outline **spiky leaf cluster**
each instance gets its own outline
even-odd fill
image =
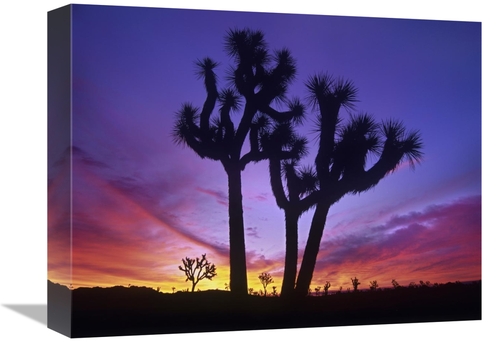
[[[225,41],[225,49],[230,56],[234,58],[236,65],[230,70],[228,78],[241,95],[247,98],[256,96],[261,106],[268,106],[274,101],[280,101],[285,99],[284,97],[290,83],[295,78],[296,72],[296,62],[288,49],[275,50],[272,55],[268,49],[262,32],[258,30],[242,29],[244,30],[230,30],[226,36]]]
[[[349,119],[345,123],[340,118],[340,110],[343,106],[350,113],[355,107],[357,91],[352,82],[341,78],[334,78],[327,74],[318,74],[309,78],[306,84],[309,94],[309,102],[317,109],[316,126],[316,131],[318,135],[318,150],[315,161],[316,171],[321,189],[335,193],[331,200],[337,200],[346,193],[358,193],[366,190],[376,185],[386,174],[394,171],[403,162],[407,160],[412,167],[422,159],[422,141],[418,131],[408,132],[400,121],[388,120],[380,124],[376,122],[373,116],[363,113],[355,115],[351,113]],[[367,163],[371,155],[379,160],[370,167]]]
[[[267,135],[278,124],[301,123],[306,109],[297,98],[289,100],[285,97],[289,85],[296,75],[296,64],[289,50],[283,49],[270,53],[261,31],[248,29],[228,31],[224,41],[224,49],[236,64],[229,70],[229,87],[218,90],[218,80],[215,70],[219,64],[207,57],[196,61],[196,73],[199,78],[203,79],[207,96],[202,109],[184,103],[178,113],[173,132],[175,143],[185,144],[194,150],[200,157],[227,162],[231,159],[241,159],[241,170],[250,162],[257,162],[268,157],[262,146],[261,138]],[[300,154],[305,152],[305,144],[299,138],[290,146],[287,152]],[[246,155],[240,156],[241,146],[249,135],[251,150]],[[232,119],[232,114],[241,111],[243,115],[237,128]],[[286,105],[286,111],[279,111],[271,106],[279,102]],[[218,104],[218,113],[214,113],[214,108]]]

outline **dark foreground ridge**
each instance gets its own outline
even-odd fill
[[[402,288],[363,292],[338,293],[327,296],[311,296],[298,300],[288,300],[278,297],[247,296],[236,298],[228,291],[179,292],[174,294],[161,293],[146,287],[129,287],[117,286],[109,288],[80,288],[73,290],[49,281],[49,298],[72,295],[72,328],[71,337],[85,337],[178,333],[313,327],[381,324],[481,320],[481,282],[475,282],[471,284],[450,283],[434,287]],[[52,307],[49,303],[49,316]]]

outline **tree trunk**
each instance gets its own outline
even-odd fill
[[[286,247],[285,256],[284,274],[281,292],[281,297],[290,297],[294,291],[297,271],[298,249],[298,222],[299,216],[298,211],[294,210],[294,208],[288,208],[285,212]]]
[[[303,257],[302,262],[297,281],[297,285],[295,291],[298,296],[302,297],[307,295],[313,275],[316,261],[320,246],[321,240],[330,206],[328,202],[324,201],[317,204],[311,224],[309,235]]]
[[[229,255],[230,261],[230,284],[231,292],[238,295],[248,295],[247,284],[245,242],[243,212],[243,208],[241,186],[241,172],[238,163],[233,162],[226,166],[226,170],[228,177],[229,211],[229,237],[230,251]]]

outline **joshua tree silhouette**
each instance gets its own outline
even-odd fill
[[[326,296],[328,295],[328,291],[331,286],[330,282],[327,281],[323,287],[324,291],[324,295]]]
[[[311,102],[318,111],[317,121],[318,141],[318,148],[315,160],[315,168],[320,194],[311,223],[309,234],[297,280],[296,293],[305,296],[312,279],[323,232],[330,207],[347,194],[358,194],[374,187],[384,177],[395,170],[405,159],[412,167],[421,161],[422,153],[422,142],[418,131],[407,131],[400,121],[390,120],[377,124],[372,116],[366,114],[352,115],[346,125],[341,125],[339,113],[341,108],[353,109],[357,91],[352,82],[339,78],[335,79],[327,74],[311,76],[307,84]],[[378,156],[378,160],[367,170],[366,159],[370,154]]]
[[[183,260],[182,258],[183,266],[179,266],[179,269],[185,273],[186,277],[186,281],[192,281],[192,287],[191,291],[194,292],[195,288],[199,281],[203,279],[207,279],[212,280],[213,277],[217,275],[215,265],[207,261],[206,254],[202,254],[202,258],[191,259],[187,257]]]
[[[264,296],[268,295],[267,294],[267,285],[274,282],[274,281],[270,273],[261,273],[258,277],[260,281],[263,286],[264,290]]]
[[[202,158],[221,161],[228,178],[230,265],[230,287],[232,292],[239,295],[248,294],[247,281],[242,197],[241,188],[241,173],[248,163],[261,161],[268,158],[267,154],[262,150],[258,140],[259,133],[269,121],[278,122],[300,121],[304,113],[304,107],[297,101],[288,101],[285,96],[290,82],[294,79],[296,72],[295,62],[287,49],[275,50],[274,55],[270,53],[261,31],[244,30],[230,30],[225,37],[225,50],[235,63],[230,72],[230,87],[218,91],[217,78],[214,70],[219,64],[208,57],[197,62],[198,74],[204,80],[207,96],[201,111],[190,104],[183,104],[178,114],[173,133],[176,142],[190,147]],[[281,113],[272,107],[276,100],[288,103],[289,110]],[[229,114],[242,108],[242,116],[236,128]],[[248,136],[251,150],[242,156],[242,147]],[[219,102],[218,115],[212,113]]]
[[[361,284],[357,278],[355,276],[354,280],[352,277],[351,279],[352,285],[353,283],[354,292],[357,292],[358,290],[358,286]]]
[[[300,169],[298,165],[299,159],[307,153],[306,145],[307,141],[295,134],[290,124],[275,126],[273,131],[261,135],[261,144],[268,154],[271,185],[277,204],[285,213],[286,246],[284,274],[282,288],[282,297],[290,296],[296,285],[296,293],[302,296],[307,294],[312,277],[326,218],[330,207],[348,193],[361,193],[373,187],[390,172],[394,171],[403,160],[408,160],[411,166],[420,161],[422,144],[419,133],[415,131],[407,133],[401,122],[390,120],[377,125],[372,117],[366,114],[351,117],[347,125],[341,127],[339,113],[342,106],[353,110],[357,91],[351,82],[333,78],[325,74],[311,77],[307,84],[312,104],[320,111],[317,118],[318,149],[315,161],[315,168],[309,167]],[[297,229],[300,216],[315,205],[316,209],[313,219],[299,275],[297,279],[298,240]],[[365,162],[369,153],[379,155],[379,160],[369,169],[365,171]],[[286,180],[286,192],[283,184]]]

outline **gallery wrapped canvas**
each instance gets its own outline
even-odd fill
[[[87,337],[382,324],[481,320],[481,22],[470,22],[87,5],[70,5],[48,12],[48,327],[70,337]]]

